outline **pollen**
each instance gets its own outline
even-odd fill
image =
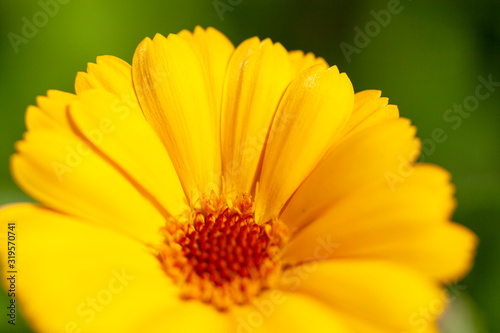
[[[181,296],[186,299],[197,299],[213,304],[218,310],[224,310],[234,304],[244,304],[264,290],[272,287],[281,274],[281,264],[277,254],[287,240],[287,228],[278,220],[270,221],[260,224],[256,223],[254,215],[254,202],[251,196],[246,194],[236,198],[230,208],[226,201],[213,194],[203,199],[202,209],[193,211],[189,222],[169,221],[162,230],[165,241],[159,252],[159,256],[165,271],[180,286]]]

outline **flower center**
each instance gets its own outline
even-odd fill
[[[181,296],[190,299],[198,299],[213,304],[221,311],[233,304],[244,304],[264,289],[272,287],[281,273],[281,266],[277,254],[286,240],[286,227],[278,220],[257,225],[254,218],[254,202],[250,195],[244,195],[236,199],[230,209],[225,201],[212,194],[210,198],[204,198],[201,211],[194,211],[189,222],[169,221],[162,230],[166,240],[159,253],[164,269],[181,288]]]

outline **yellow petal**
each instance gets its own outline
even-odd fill
[[[189,30],[180,31],[178,36],[188,41],[195,51],[198,52],[200,59],[204,64],[208,74],[211,88],[213,92],[216,102],[216,119],[220,119],[220,107],[221,103],[224,78],[229,59],[234,50],[234,46],[226,36],[214,28],[209,27],[205,30],[198,25],[192,34]]]
[[[125,175],[97,151],[93,150],[87,142],[67,131],[41,131],[25,133],[25,139],[15,144],[18,152],[11,159],[11,170],[14,178],[21,188],[36,200],[52,208],[73,216],[84,218],[94,223],[117,230],[148,243],[158,241],[159,234],[158,228],[164,224],[164,218],[156,208]]]
[[[72,131],[70,123],[67,114],[69,103],[76,99],[76,96],[72,94],[60,91],[53,90],[49,90],[46,96],[41,96],[37,97],[37,107],[31,106],[27,109],[26,118],[26,125],[28,130],[48,129],[55,130]]]
[[[187,41],[176,35],[171,35],[167,38],[157,34],[153,41],[147,38],[139,45],[134,56],[133,65],[133,75],[134,85],[141,107],[146,119],[160,138],[167,150],[185,191],[191,204],[195,203],[202,194],[212,191],[220,192],[221,181],[220,139],[218,135],[218,123],[216,98],[209,79],[209,71],[201,60],[198,54]]]
[[[298,333],[307,332],[328,332],[343,333],[352,332],[345,325],[342,316],[334,309],[321,301],[316,297],[298,293],[274,289],[263,293],[257,298],[253,300],[251,305],[242,306],[231,309],[233,317],[236,317],[236,328],[232,331],[239,332],[269,333],[280,332]]]
[[[97,58],[96,64],[92,63],[88,64],[87,72],[79,72],[76,77],[75,88],[77,95],[81,95],[89,90],[104,90],[119,97],[120,101],[115,102],[115,109],[122,109],[126,106],[129,111],[138,113],[142,118],[143,116],[132,82],[132,77],[131,66],[126,62],[119,58],[111,56],[101,56]],[[121,111],[117,110],[114,112],[118,113]]]
[[[367,189],[354,194],[337,203],[296,234],[294,238],[283,251],[283,260],[291,262],[299,262],[316,257],[315,253],[321,252],[323,259],[344,258],[369,258],[393,261],[411,267],[437,279],[447,282],[462,276],[470,269],[476,242],[475,236],[467,229],[447,221],[453,204],[451,197],[452,186],[446,185],[447,174],[436,167],[424,165],[418,165],[411,176],[393,192],[386,187]]]
[[[328,65],[326,61],[321,57],[315,57],[314,53],[309,52],[306,54],[301,50],[294,50],[289,52],[289,57],[292,64],[293,71],[295,76],[299,75],[301,72],[307,69],[312,66],[321,64],[324,65]]]
[[[101,89],[106,90],[118,96],[127,95],[135,98],[132,85],[131,67],[128,63],[121,59],[113,56],[101,56],[97,58],[96,63],[89,63],[87,67],[87,73],[81,72],[78,73],[75,81],[75,90],[78,95],[90,89]]]
[[[234,328],[233,320],[227,312],[222,312],[217,310],[210,304],[204,304],[197,300],[185,301],[178,307],[173,309],[168,307],[152,313],[139,325],[135,329],[129,331],[134,332],[163,333],[170,332],[205,332],[209,333],[232,332],[237,332]]]
[[[325,210],[344,198],[374,184],[381,184],[385,191],[389,188],[385,175],[399,175],[401,170],[410,173],[413,169],[412,165],[420,150],[419,140],[415,139],[415,130],[407,119],[397,119],[373,127],[359,133],[344,141],[329,152],[307,179],[299,188],[285,208],[281,218],[292,230],[298,229],[309,223]],[[363,205],[374,198],[371,194],[369,200],[361,198],[359,205]]]
[[[391,119],[397,119],[399,116],[399,111],[396,105],[388,105],[388,98],[380,98],[381,92],[376,90],[364,90],[366,91],[359,92],[355,94],[355,100],[352,114],[342,132],[342,137],[344,139],[364,129],[369,127]]]
[[[349,316],[343,312],[341,315],[343,320],[346,322],[346,326],[350,327],[352,330],[352,332],[373,333],[385,333],[389,332],[402,333],[409,333],[413,331],[396,331],[389,329],[385,326],[377,325],[373,323],[369,323],[361,320],[358,316]],[[429,321],[429,320],[420,317],[414,316],[416,319],[412,323],[419,328],[417,332],[420,333],[438,333],[440,332],[437,327],[438,325]]]
[[[408,237],[408,242],[398,240],[383,246],[372,246],[373,243],[368,241],[366,245],[366,249],[360,249],[359,253],[371,253],[373,257],[387,258],[387,259],[414,267],[424,272],[429,275],[438,279],[444,283],[451,283],[456,281],[466,275],[472,267],[478,241],[476,235],[464,226],[454,223],[447,223],[447,224],[427,230],[423,230],[414,237]],[[397,248],[396,252],[393,248]]]
[[[246,41],[239,45],[229,63],[224,88],[221,125],[222,129],[221,145],[222,149],[222,158],[226,193],[250,193],[254,187],[263,148],[275,110],[286,87],[292,79],[292,69],[287,52],[281,44],[274,44],[268,39],[261,42],[256,37]]]
[[[446,293],[438,287],[436,283],[416,272],[390,263],[358,259],[359,260],[334,260],[326,262],[310,263],[304,266],[295,267],[284,273],[282,280],[283,288],[287,287],[297,293],[304,294],[322,301],[340,314],[342,318],[345,318],[356,332],[421,332],[429,326],[434,326],[434,321],[441,313],[447,303]],[[362,331],[358,330],[363,327]]]
[[[94,144],[132,177],[131,181],[137,181],[139,186],[143,187],[152,201],[160,201],[156,204],[160,210],[166,210],[171,215],[176,215],[185,210],[185,198],[180,182],[171,162],[167,152],[155,133],[145,119],[138,102],[132,82],[131,66],[127,62],[112,56],[102,56],[97,58],[97,64],[88,63],[87,73],[79,72],[75,84],[75,90],[79,96],[85,95],[87,103],[81,103],[73,107],[71,114],[80,134]],[[112,100],[111,96],[96,93],[89,95],[88,90],[104,90],[119,97]],[[95,134],[99,130],[107,138],[102,143],[101,136]]]
[[[35,106],[29,106],[26,111],[25,120],[27,129],[31,131],[42,130],[61,130],[61,125],[57,123],[54,119],[49,116],[39,108]]]
[[[136,103],[128,104],[121,98],[101,90],[86,91],[80,95],[81,101],[72,103],[70,114],[75,126],[81,134],[101,152],[110,159],[117,168],[123,171],[136,186],[140,187],[145,195],[161,209],[166,211],[170,216],[177,216],[188,208],[185,196],[182,187],[164,146],[141,114]]]
[[[258,192],[256,196],[256,216],[259,221],[264,221],[276,216],[286,202],[297,188],[318,163],[334,141],[340,130],[345,124],[352,109],[354,96],[352,85],[345,73],[340,74],[335,66],[325,71],[325,66],[317,65],[305,71],[291,83],[284,95],[274,118],[264,155],[261,175]]]
[[[4,245],[7,237],[7,223],[11,222],[15,223],[17,258],[16,298],[19,303],[19,309],[37,332],[133,332],[132,327],[139,327],[150,314],[162,309],[166,317],[173,308],[180,306],[176,288],[162,270],[159,261],[144,245],[111,231],[91,226],[79,220],[43,208],[28,204],[6,207],[0,211],[0,237]],[[2,246],[0,250],[2,265],[2,280],[5,284],[10,273],[6,272],[7,257],[6,247]]]

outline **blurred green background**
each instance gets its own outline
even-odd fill
[[[418,128],[418,136],[428,143],[422,159],[442,166],[451,171],[457,190],[458,207],[454,219],[468,226],[479,235],[480,243],[474,270],[459,284],[460,294],[451,304],[451,309],[443,323],[444,332],[500,332],[500,241],[500,225],[497,218],[500,214],[500,86],[493,87],[489,97],[474,104],[475,91],[480,83],[478,76],[500,83],[500,2],[491,0],[470,1],[420,1],[402,0],[398,6],[397,1],[259,0],[160,0],[136,1],[58,0],[58,10],[43,16],[43,4],[54,0],[30,1],[0,0],[0,204],[30,199],[17,188],[10,175],[8,161],[14,142],[22,138],[25,109],[50,88],[73,92],[73,82],[77,71],[85,70],[87,62],[93,62],[98,55],[111,54],[130,61],[135,48],[144,37],[191,29],[197,25],[215,27],[223,32],[236,44],[251,36],[269,37],[288,48],[311,51],[348,73],[357,91],[365,89],[380,89],[391,102],[398,105],[403,116],[409,117]],[[465,104],[472,111],[460,117],[461,123],[445,119],[448,109]],[[441,127],[448,139],[440,144],[432,139],[432,131]],[[23,31],[26,20],[33,22],[38,23],[37,31]],[[15,332],[30,332],[23,320],[18,320]],[[10,331],[3,314],[0,331]],[[7,299],[3,294],[1,309]],[[384,10],[392,16],[379,14]]]

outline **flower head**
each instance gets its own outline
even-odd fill
[[[435,165],[415,163],[421,149],[413,126],[376,90],[355,93],[348,76],[310,53],[287,51],[281,44],[252,37],[235,48],[227,38],[213,28],[145,39],[138,47],[131,65],[113,56],[103,56],[76,77],[75,94],[51,91],[26,111],[27,132],[11,161],[12,173],[19,185],[41,204],[12,204],[1,209],[2,233],[14,222],[19,235],[18,300],[27,319],[39,332],[253,332],[270,331],[305,332],[431,332],[447,300],[441,286],[462,276],[469,270],[476,241],[472,232],[450,221],[455,205],[449,174]],[[7,272],[7,256],[2,245],[3,281]],[[417,318],[421,309],[428,309],[426,318]]]

